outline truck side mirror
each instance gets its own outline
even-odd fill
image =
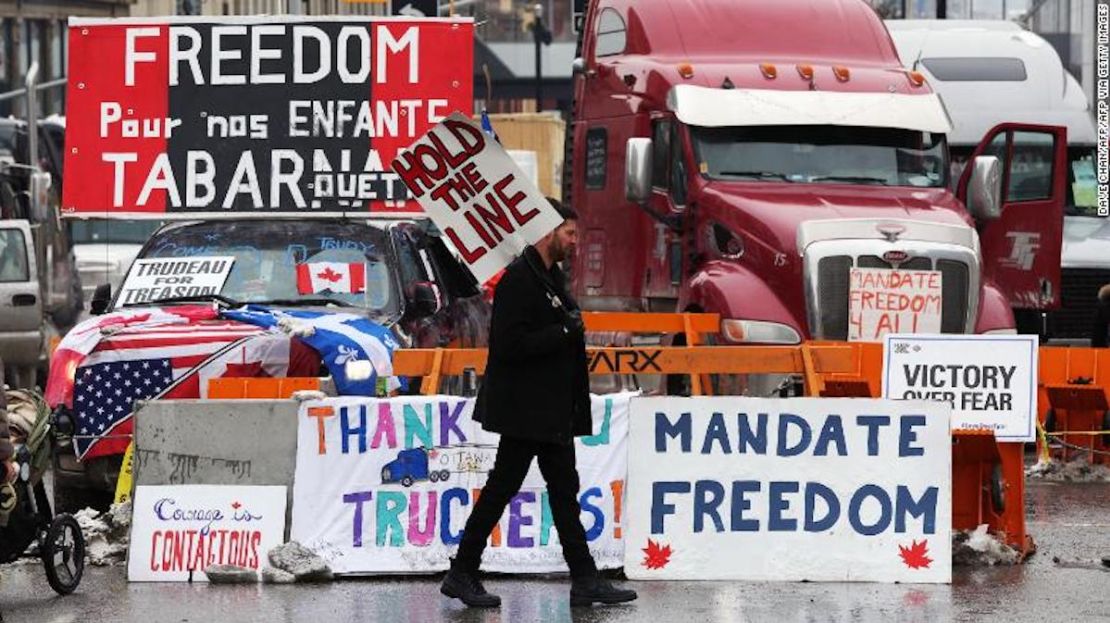
[[[640,204],[644,203],[649,199],[651,191],[652,151],[652,138],[629,138],[626,145],[625,194],[628,201]]]
[[[97,286],[94,291],[93,295],[90,302],[90,313],[94,315],[101,315],[107,311],[111,303],[112,294],[110,283],[105,283]]]
[[[992,220],[998,218],[1001,214],[1002,167],[1000,160],[994,156],[979,156],[974,159],[967,189],[967,206],[973,217],[977,220]]]

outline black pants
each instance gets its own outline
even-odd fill
[[[547,486],[552,515],[566,561],[573,577],[586,577],[596,573],[596,566],[587,546],[585,531],[580,521],[580,506],[578,502],[579,480],[575,465],[575,445],[538,442],[501,436],[494,466],[466,524],[455,559],[455,566],[468,571],[478,571],[487,540],[511,499],[519,490],[534,457],[538,459],[539,467]]]
[[[1092,347],[1108,347],[1108,332],[1110,332],[1110,300],[1106,301],[1100,301],[1096,309],[1096,314],[1092,330]]]

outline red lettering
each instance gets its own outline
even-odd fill
[[[486,246],[491,248],[497,245],[495,241],[480,223],[475,215],[471,212],[465,212],[464,217],[474,230],[482,239]]]
[[[180,533],[175,532],[174,546],[173,549],[171,570],[176,571],[184,570],[185,546],[185,542]]]
[[[489,204],[491,209],[485,209],[480,201],[473,203],[473,209],[481,218],[499,244],[503,238],[498,229],[502,230],[506,234],[512,234],[514,230],[509,218],[497,201],[493,193],[487,193],[485,198]]]
[[[464,260],[468,265],[472,265],[479,259],[486,254],[487,249],[480,246],[474,250],[470,250],[463,242],[453,227],[447,227],[443,232],[451,241],[455,248],[459,250]]]
[[[259,553],[258,551],[262,536],[260,532],[256,531],[251,534],[249,543],[250,545],[247,563],[247,568],[257,569],[259,565]]]
[[[190,559],[190,570],[199,570],[203,571],[207,566],[205,563],[206,554],[205,545],[206,539],[205,535],[199,535],[200,538],[197,539],[196,548],[191,554]]]
[[[211,531],[208,533],[207,546],[207,555],[205,568],[214,564],[216,553],[214,550],[214,543],[216,535],[216,531]]]
[[[161,567],[162,571],[168,571],[172,570],[173,554],[173,542],[175,539],[175,533],[172,531],[166,531],[163,538],[162,559],[162,563]]]
[[[466,178],[470,185],[476,192],[480,192],[488,186],[488,182],[477,169],[475,163],[469,161],[461,170],[461,174]]]
[[[427,170],[422,166],[414,152],[406,152],[392,162],[393,171],[400,177],[402,181],[414,196],[418,198],[423,196],[426,189],[430,189],[434,185],[434,181],[429,175]]]
[[[456,169],[468,159],[469,155],[464,144],[462,150],[453,154],[436,132],[433,132],[428,135],[428,140],[445,160],[447,165],[451,169]]]
[[[456,121],[448,119],[443,122],[444,127],[450,132],[463,148],[463,153],[468,157],[474,156],[484,150],[485,144],[485,136],[483,132],[468,123]]]
[[[229,544],[230,551],[229,556],[230,560],[226,563],[232,565],[241,566],[239,562],[239,545],[240,535],[238,531],[232,531],[230,535]]]
[[[511,183],[515,181],[515,176],[510,174],[498,182],[494,186],[494,191],[513,216],[519,226],[523,226],[539,214],[539,209],[534,208],[526,212],[521,212],[516,207],[525,200],[527,196],[523,191],[518,191],[510,196],[506,196],[505,190]]]
[[[162,535],[161,531],[155,531],[152,536],[151,550],[150,567],[151,571],[155,572],[159,571],[158,561],[156,557],[158,542]]]

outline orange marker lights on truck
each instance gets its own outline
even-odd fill
[[[812,81],[814,77],[814,70],[812,65],[804,64],[798,64],[796,68],[801,78],[808,81]]]
[[[849,80],[850,76],[850,72],[848,68],[844,66],[837,65],[832,68],[837,80],[841,82],[845,82]]]
[[[921,72],[917,71],[911,71],[907,73],[911,83],[914,87],[918,87],[922,86],[925,82],[925,76]]]
[[[777,76],[777,70],[774,64],[767,63],[760,64],[760,69],[764,77],[768,79],[775,79]]]
[[[677,66],[677,70],[680,76],[685,79],[691,79],[694,75],[694,69],[691,63],[682,63]]]

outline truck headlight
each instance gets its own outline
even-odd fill
[[[787,344],[791,345],[801,343],[801,337],[795,329],[788,325],[773,322],[735,319],[721,319],[721,333],[725,340],[731,343],[752,344]]]

